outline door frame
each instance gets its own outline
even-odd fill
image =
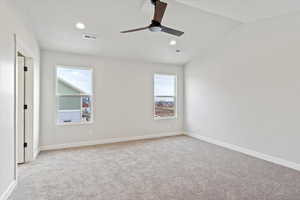
[[[33,100],[34,82],[33,78],[34,72],[34,57],[32,51],[27,48],[20,38],[19,39],[15,33],[14,36],[14,41],[15,45],[14,60],[15,60],[14,67],[14,83],[15,87],[14,92],[14,101],[15,117],[14,115],[15,127],[14,135],[15,141],[14,140],[15,150],[15,180],[17,180],[17,167],[18,139],[18,135],[16,131],[16,127],[24,124],[24,123],[20,124],[21,122],[17,125],[16,116],[17,111],[18,113],[16,102],[17,97],[18,99],[17,88],[17,84],[16,86],[17,81],[16,79],[18,71],[18,65],[17,61],[18,57],[18,53],[22,54],[25,58],[25,64],[28,68],[28,71],[26,73],[26,103],[28,107],[25,113],[26,121],[25,119],[25,138],[24,138],[27,143],[27,148],[25,148],[25,162],[28,162],[34,160],[33,145]]]
[[[26,129],[25,131],[27,119],[27,112],[24,105],[25,105],[26,99],[26,92],[25,90],[27,82],[25,78],[26,74],[25,69],[25,56],[18,52],[17,58],[16,75],[15,87],[16,87],[16,118],[16,125],[15,130],[16,128],[17,152],[17,164],[21,164],[25,163],[26,159],[25,151],[26,149],[24,145],[25,143],[25,135],[27,131]]]

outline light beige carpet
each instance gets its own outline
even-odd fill
[[[151,140],[116,144],[66,150],[43,152],[36,161],[19,167],[19,184],[10,199],[15,200],[300,200],[300,173],[295,171],[213,145],[185,136],[180,136]]]

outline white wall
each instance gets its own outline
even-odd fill
[[[0,0],[0,22],[1,26],[0,35],[0,112],[0,163],[0,198],[8,188],[10,184],[14,181],[15,160],[14,156],[15,152],[14,141],[15,140],[14,135],[14,61],[15,57],[14,40],[14,32],[17,35],[18,41],[22,41],[24,47],[33,52],[36,58],[36,65],[38,68],[39,52],[39,48],[33,34],[26,26],[12,4],[10,0]]]
[[[254,23],[243,25],[232,33],[208,58],[200,60],[194,60],[185,67],[185,128],[188,132],[192,132],[221,141],[293,162],[300,163],[300,61],[300,15],[296,14],[277,18],[265,20]]]
[[[41,137],[40,141],[42,146],[73,143],[113,138],[140,136],[159,133],[178,132],[182,131],[183,125],[182,113],[183,75],[183,70],[181,66],[177,66],[158,64],[150,64],[120,60],[115,60],[70,54],[47,51],[42,51],[41,56]],[[56,65],[75,66],[89,66],[94,68],[94,123],[90,125],[78,125],[60,126],[56,125],[56,120],[55,115],[56,109],[55,100],[55,69]],[[153,74],[156,72],[173,73],[178,73],[178,81],[179,101],[178,105],[179,111],[178,119],[174,120],[153,120]]]

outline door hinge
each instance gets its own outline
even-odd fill
[[[24,144],[24,148],[27,148],[28,145],[26,141]]]
[[[28,67],[26,66],[24,66],[24,71],[27,72],[28,71]]]
[[[25,103],[24,108],[24,110],[28,109],[28,107]]]

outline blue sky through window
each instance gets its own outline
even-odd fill
[[[176,94],[176,77],[177,76],[173,75],[155,74],[154,77],[154,95],[157,96],[175,96]]]

